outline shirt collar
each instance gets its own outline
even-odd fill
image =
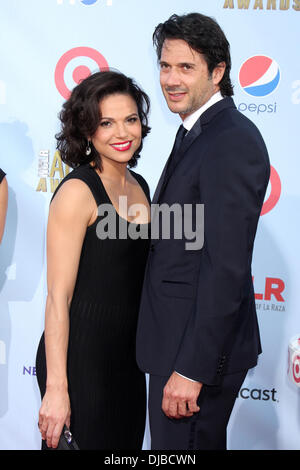
[[[220,91],[218,91],[201,107],[193,113],[186,118],[182,123],[185,128],[189,132],[195,123],[203,113],[205,111],[211,106],[219,101],[224,98],[223,97]]]

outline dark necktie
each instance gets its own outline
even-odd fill
[[[164,181],[166,182],[171,174],[172,174],[174,168],[177,164],[177,161],[176,156],[178,156],[178,152],[179,150],[185,135],[187,133],[187,129],[184,128],[181,124],[177,132],[174,144],[172,151],[168,160],[165,176]]]

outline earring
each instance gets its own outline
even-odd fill
[[[88,157],[91,153],[91,141],[88,140],[88,144],[86,148],[86,151],[85,152]]]

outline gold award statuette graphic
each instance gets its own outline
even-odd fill
[[[54,193],[59,184],[62,180],[70,171],[70,167],[62,162],[60,155],[57,150],[54,155],[50,167],[50,155],[48,150],[41,150],[39,154],[38,172],[39,180],[36,191],[47,192],[50,190],[51,193]]]

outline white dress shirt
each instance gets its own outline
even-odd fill
[[[187,130],[188,131],[190,130],[202,114],[210,107],[214,104],[223,99],[223,97],[220,91],[218,91],[201,107],[194,112],[185,119],[184,120],[182,124]]]
[[[211,106],[224,98],[222,96],[220,91],[218,91],[201,107],[193,113],[190,115],[183,121],[183,125],[187,131],[190,131],[196,122],[203,113]],[[189,378],[182,375],[175,371],[178,375],[191,381],[196,382],[195,380]]]

